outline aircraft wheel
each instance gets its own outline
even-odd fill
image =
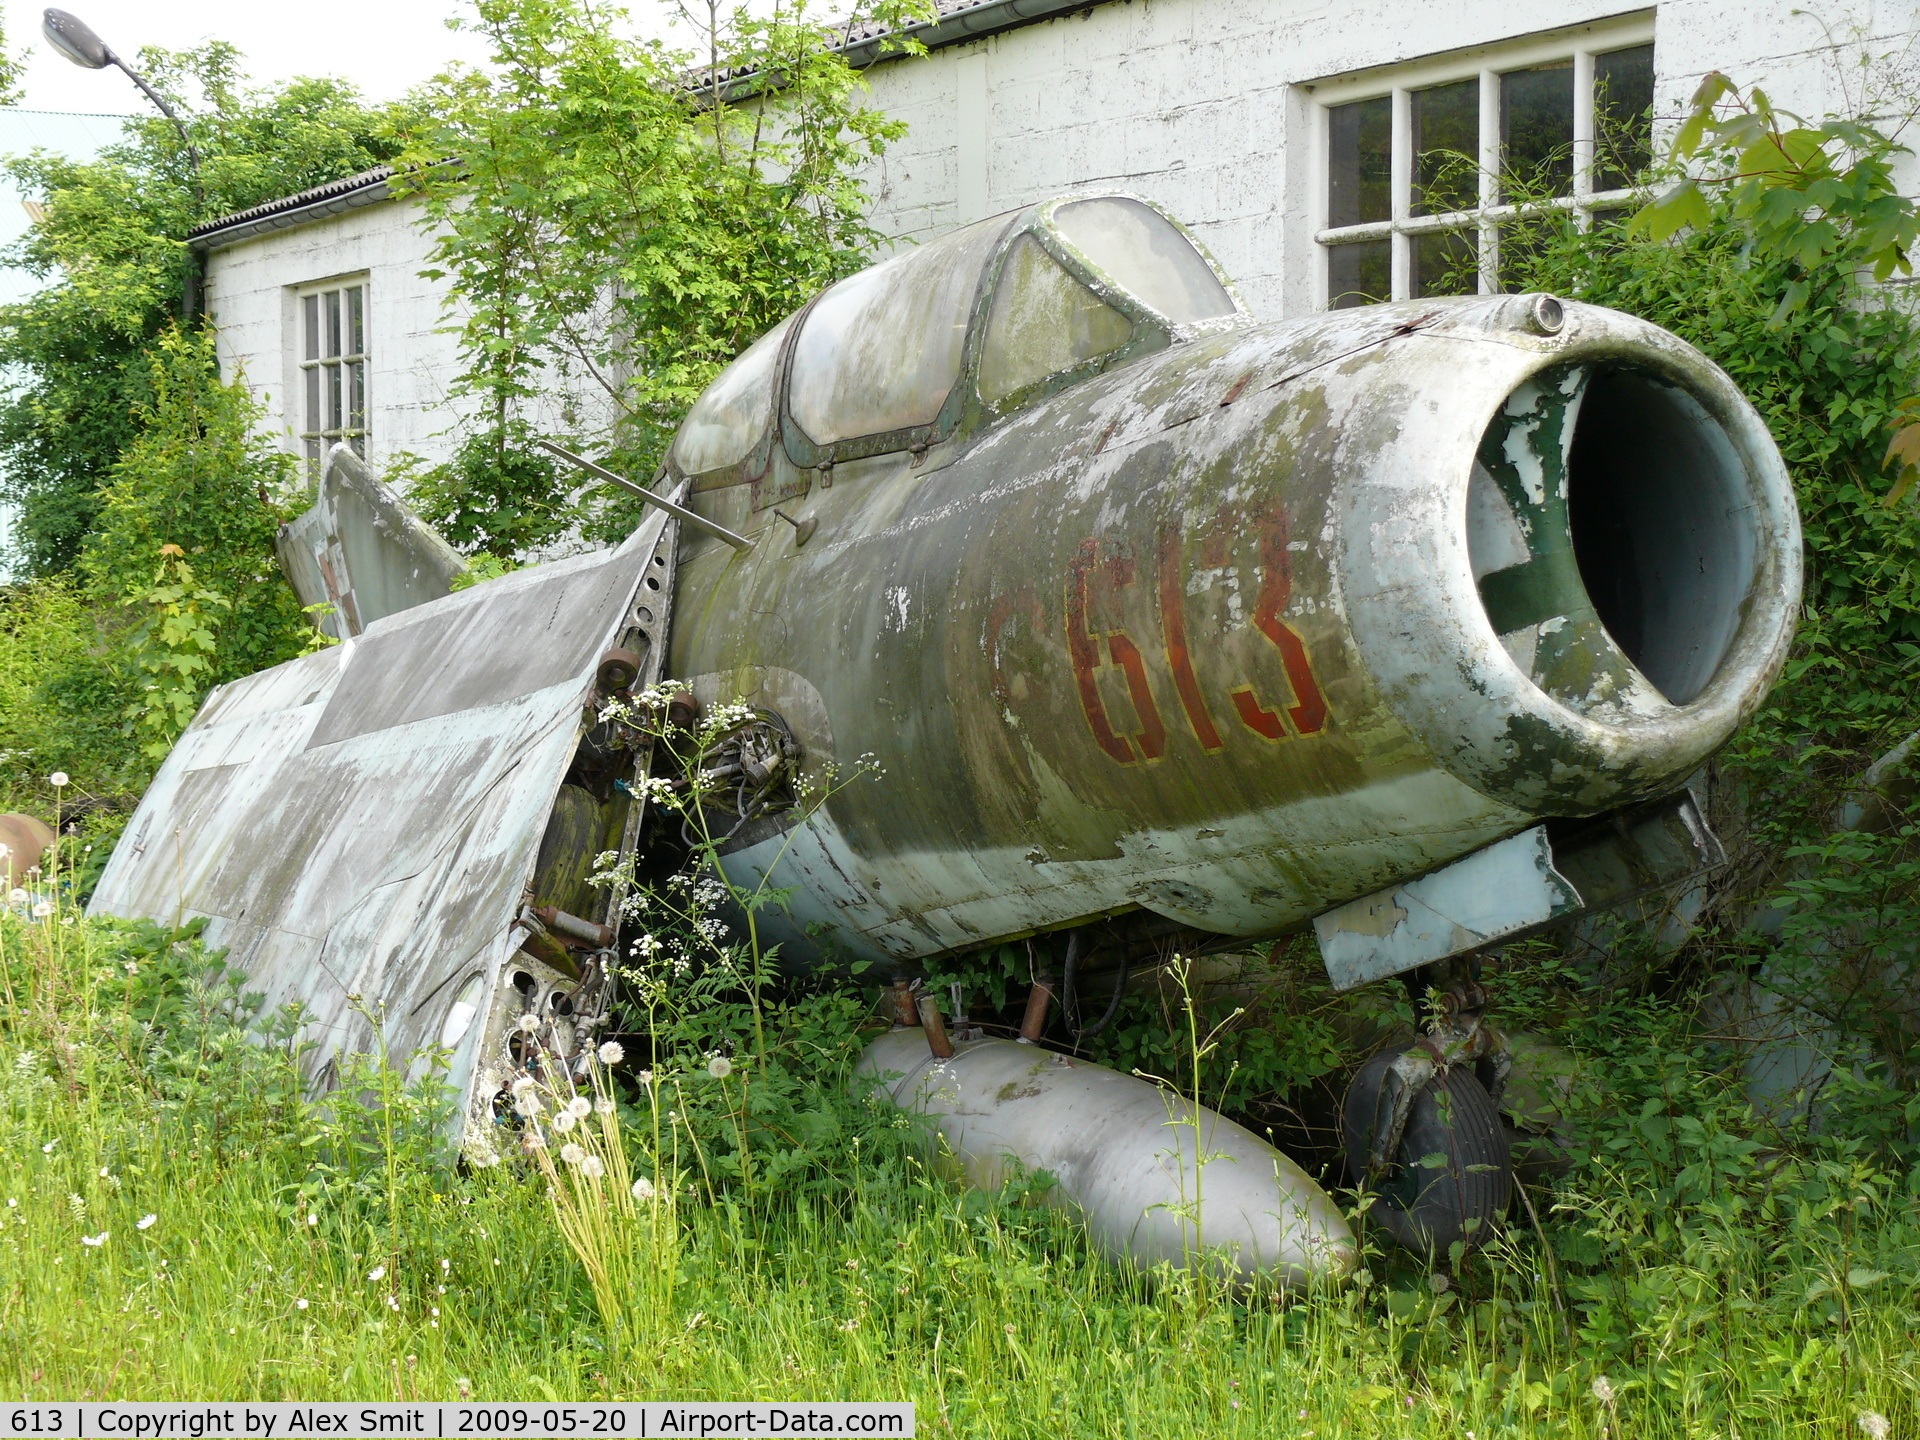
[[[1485,1243],[1511,1198],[1510,1144],[1497,1107],[1479,1079],[1465,1066],[1456,1066],[1437,1072],[1413,1100],[1391,1170],[1370,1180],[1375,1197],[1369,1215],[1403,1247],[1445,1259],[1455,1241],[1470,1251]],[[1342,1105],[1342,1129],[1348,1169],[1355,1184],[1365,1183],[1380,1092],[1399,1050],[1389,1050],[1373,1056],[1354,1077]]]

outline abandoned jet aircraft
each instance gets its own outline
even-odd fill
[[[1006,1156],[1052,1173],[1102,1244],[1148,1262],[1182,1254],[1182,1198],[1205,1163],[1205,1240],[1282,1283],[1342,1269],[1353,1249],[1339,1209],[1286,1157],[1219,1116],[1168,1137],[1173,1097],[1044,1045],[1091,1029],[1059,992],[1116,996],[1128,969],[1313,928],[1334,985],[1416,976],[1431,1033],[1363,1068],[1347,1100],[1348,1162],[1390,1230],[1412,1245],[1472,1244],[1507,1196],[1506,1147],[1494,1105],[1508,1062],[1472,957],[1490,945],[1697,872],[1720,858],[1685,783],[1759,703],[1783,660],[1800,591],[1798,523],[1789,482],[1762,422],[1719,369],[1677,338],[1628,315],[1539,295],[1417,300],[1261,324],[1190,234],[1148,201],[1105,193],[1048,199],[900,253],[831,287],[752,346],[693,405],[653,486],[660,502],[628,542],[442,595],[461,563],[345,450],[335,451],[317,506],[283,535],[283,558],[307,601],[331,600],[341,645],[216,690],[167,760],[98,887],[96,909],[163,918],[197,914],[272,1002],[304,1002],[326,1067],[382,1014],[390,1050],[450,1049],[471,1152],[499,1144],[498,1094],[528,1054],[515,1022],[533,1014],[549,1061],[581,1055],[613,1012],[618,907],[584,880],[592,855],[648,843],[634,785],[661,756],[608,744],[598,705],[672,676],[699,702],[753,706],[738,743],[762,768],[739,795],[721,862],[731,877],[792,888],[787,911],[759,919],[792,970],[875,965],[894,1026],[864,1062],[898,1103],[928,1113],[956,1161],[985,1184]],[[1035,983],[1020,1042],[953,1030],[918,978],[930,959],[1029,938]],[[808,781],[867,753],[887,772],[810,810],[794,801]]]

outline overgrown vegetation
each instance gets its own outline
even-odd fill
[[[859,166],[904,132],[904,124],[860,103],[865,83],[830,45],[838,30],[873,19],[895,26],[929,11],[924,0],[889,0],[819,18],[804,0],[783,0],[763,12],[716,9],[707,18],[698,56],[623,37],[623,12],[586,0],[478,0],[472,26],[489,40],[493,72],[446,76],[422,98],[428,116],[404,158],[436,232],[436,262],[454,297],[464,370],[452,393],[474,409],[456,458],[417,485],[416,504],[459,547],[509,557],[583,525],[594,538],[623,538],[639,513],[631,501],[601,494],[569,498],[572,485],[531,442],[534,425],[577,438],[629,474],[650,476],[685,409],[725,363],[826,284],[862,266],[881,237],[869,228]]]
[[[304,1098],[298,1015],[265,1016],[193,932],[77,918],[47,883],[0,914],[0,1231],[5,1384],[21,1397],[620,1398],[913,1399],[923,1433],[1116,1436],[1794,1435],[1903,1432],[1920,1418],[1911,1358],[1920,1314],[1920,1178],[1851,1140],[1766,1130],[1665,1006],[1594,1003],[1565,1032],[1591,1064],[1563,1106],[1579,1162],[1541,1208],[1543,1232],[1520,1225],[1451,1276],[1370,1247],[1359,1282],[1320,1295],[1241,1294],[1113,1268],[1028,1184],[989,1197],[934,1178],[898,1113],[849,1089],[865,1011],[841,996],[775,986],[752,947],[730,947],[741,989],[708,994],[662,950],[652,1051],[603,1049],[587,1086],[516,1085],[520,1114],[500,1130],[505,1163],[458,1171],[447,1164],[445,1095],[365,1059],[322,1104]]]

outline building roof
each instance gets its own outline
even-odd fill
[[[221,248],[276,230],[295,227],[392,197],[392,167],[381,166],[295,194],[276,199],[201,225],[189,232],[189,243],[202,250]],[[907,27],[899,34],[923,43],[930,51],[1071,12],[1090,9],[1105,0],[933,0],[933,18]],[[899,56],[888,44],[895,34],[888,26],[868,22],[847,27],[830,50],[843,55],[854,68],[864,68]],[[718,79],[735,94],[750,88],[756,72],[743,67],[723,73]],[[698,82],[703,88],[713,81],[704,75]]]
[[[386,200],[391,196],[392,167],[382,165],[287,196],[281,197],[200,225],[189,231],[188,242],[201,250],[221,248],[271,231],[295,227],[352,209]]]

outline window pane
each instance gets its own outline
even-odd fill
[[[1651,126],[1653,95],[1653,48],[1650,44],[1595,57],[1596,160],[1592,188],[1602,190],[1626,187],[1651,161]]]
[[[327,431],[336,432],[343,427],[343,402],[342,367],[337,364],[325,367],[327,394]]]
[[[325,317],[325,331],[326,347],[323,353],[326,357],[338,356],[341,352],[341,317],[340,294],[337,290],[323,293],[322,300]]]
[[[1338,309],[1385,301],[1390,298],[1391,280],[1391,240],[1384,239],[1337,245],[1328,248],[1329,285],[1329,308]]]
[[[992,403],[1115,349],[1132,338],[1132,323],[1066,272],[1031,235],[1021,235],[1008,254],[998,284],[980,361],[979,390],[983,398]]]
[[[998,216],[904,252],[839,282],[816,302],[795,344],[788,401],[794,419],[817,445],[932,423],[958,378],[979,272],[1010,221]]]
[[[1411,293],[1413,297],[1474,294],[1478,291],[1477,246],[1466,231],[1445,231],[1411,237],[1412,259]]]
[[[303,371],[305,396],[305,431],[316,432],[325,429],[321,404],[321,370],[317,365],[308,367]]]
[[[1181,231],[1151,207],[1127,198],[1102,198],[1070,203],[1054,211],[1054,221],[1067,241],[1118,286],[1176,325],[1234,314],[1233,301],[1204,258]]]
[[[1572,194],[1573,68],[1570,60],[1501,75],[1502,191],[1508,199],[1559,197]]]
[[[1330,108],[1328,227],[1338,227],[1389,220],[1391,215],[1391,97],[1383,97]]]
[[[759,338],[716,377],[690,409],[674,441],[671,454],[677,467],[687,475],[700,475],[739,463],[754,449],[772,421],[774,372],[781,345],[791,323],[791,316]]]
[[[366,352],[365,336],[364,293],[363,287],[355,286],[346,290],[349,314],[348,333],[349,354],[362,354]]]
[[[1415,156],[1412,214],[1436,214],[1478,208],[1479,82],[1476,78],[1412,92],[1411,98],[1412,140]]]
[[[319,298],[313,294],[302,298],[303,322],[303,358],[310,360],[318,358],[320,347]]]
[[[365,429],[365,361],[355,361],[345,368],[351,370],[348,426],[356,430]]]

